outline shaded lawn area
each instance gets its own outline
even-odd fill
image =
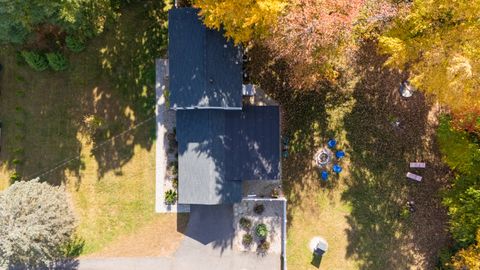
[[[321,84],[309,91],[292,91],[284,81],[288,76],[282,63],[252,66],[249,74],[256,74],[254,80],[283,105],[283,133],[291,138],[290,156],[283,160],[283,185],[289,200],[288,211],[288,237],[287,256],[289,269],[317,269],[312,263],[313,256],[308,250],[308,243],[313,236],[323,236],[330,244],[329,249],[320,262],[320,269],[433,269],[439,250],[450,242],[446,224],[447,220],[446,211],[440,204],[439,190],[448,183],[447,170],[442,164],[435,140],[438,108],[426,101],[422,94],[416,93],[411,99],[402,99],[398,91],[398,86],[406,76],[383,67],[384,58],[376,54],[374,44],[364,44],[360,49],[354,64],[336,86]],[[342,163],[344,170],[339,177],[331,177],[326,185],[321,183],[319,173],[313,162],[314,153],[332,137],[338,138],[340,149],[347,151],[347,157]],[[411,170],[425,177],[423,182],[415,183],[404,178],[410,161],[425,161],[428,165],[427,170]],[[415,201],[417,210],[408,217],[401,217],[402,210],[408,200]],[[398,128],[391,123],[397,120],[401,121]],[[267,54],[258,48],[254,53]]]
[[[126,6],[117,22],[109,26],[103,34],[89,42],[86,51],[79,54],[67,53],[71,63],[67,71],[56,73],[51,71],[35,72],[28,67],[16,65],[15,50],[10,47],[1,47],[0,60],[4,67],[0,83],[0,118],[3,123],[0,174],[0,189],[8,186],[10,177],[16,170],[25,180],[41,175],[41,179],[53,184],[66,183],[80,221],[79,236],[85,240],[84,254],[100,251],[111,242],[159,221],[159,217],[154,214],[155,186],[155,160],[154,143],[155,129],[154,112],[155,96],[154,85],[155,75],[154,58],[164,55],[166,46],[166,14],[160,1],[143,1]],[[166,232],[177,226],[176,217],[163,218],[165,232],[161,227],[156,233]],[[45,174],[41,174],[63,161],[77,156],[81,157]]]

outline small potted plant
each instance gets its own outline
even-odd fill
[[[271,197],[274,198],[278,198],[280,196],[280,192],[278,188],[277,189],[276,187],[272,189],[271,193]]]
[[[258,245],[258,251],[261,253],[265,253],[269,250],[270,246],[270,243],[268,241],[264,240],[262,240]]]
[[[176,177],[172,179],[172,186],[176,191],[178,188],[178,178]]]
[[[254,207],[254,211],[255,213],[260,215],[261,214],[264,212],[265,208],[263,204],[256,204]]]
[[[173,176],[177,176],[178,174],[178,161],[171,161],[168,166],[168,170],[170,171]]]
[[[242,244],[246,246],[247,247],[251,245],[253,241],[253,239],[252,235],[248,234],[245,234],[242,239]]]
[[[250,219],[243,217],[239,220],[240,225],[243,229],[248,230],[246,231],[250,230],[250,229],[252,225],[252,223]]]
[[[268,230],[265,224],[262,223],[262,224],[257,225],[255,231],[256,235],[261,239],[265,239],[267,236]]]
[[[165,192],[165,203],[169,205],[171,205],[175,203],[177,199],[177,195],[176,191],[175,191],[171,189]]]

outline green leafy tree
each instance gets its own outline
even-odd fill
[[[57,25],[67,32],[90,36],[102,32],[108,16],[113,15],[110,0],[71,0],[67,1],[59,0],[51,0],[47,1],[41,0],[18,1],[6,0],[0,0],[0,42],[21,44],[25,42],[31,33],[35,32],[41,24],[47,24]]]
[[[54,70],[57,71],[61,71],[65,70],[68,66],[68,62],[64,55],[60,53],[56,52],[58,53],[47,53],[46,55],[48,62],[49,66]]]
[[[445,162],[455,171],[456,177],[451,187],[443,195],[443,203],[448,207],[448,211],[450,218],[450,230],[453,236],[462,247],[472,244],[475,239],[475,235],[480,226],[480,145],[475,142],[475,137],[466,132],[456,130],[451,126],[449,117],[442,117],[437,133],[438,139]]]
[[[453,126],[450,117],[442,117],[437,132],[438,141],[445,163],[452,169],[461,174],[468,175],[466,174],[480,175],[480,146],[471,140],[471,135],[467,132],[458,130]]]
[[[452,265],[455,270],[476,269],[480,269],[480,230],[478,230],[476,238],[476,243],[471,245],[467,248],[461,250],[454,256],[452,261]]]
[[[32,51],[22,51],[21,53],[24,59],[27,63],[29,66],[38,71],[43,71],[47,69],[48,67],[48,61],[46,57],[42,54],[37,53]]]
[[[0,193],[0,264],[28,269],[36,269],[49,267],[64,259],[66,252],[72,253],[71,245],[75,228],[75,219],[68,202],[66,194],[61,187],[54,187],[46,183],[40,183],[37,179],[26,182],[22,181],[14,183],[7,189]]]
[[[66,46],[73,52],[78,53],[84,50],[85,48],[85,44],[81,39],[73,37],[73,36],[70,35],[65,38],[65,40]]]
[[[473,243],[475,239],[475,235],[478,229],[480,229],[480,176],[459,176],[455,181],[454,185],[450,191],[449,191],[444,199],[444,203],[448,208],[450,219],[450,230],[454,238],[463,246],[465,246]]]
[[[471,114],[480,115],[480,38],[480,22],[478,15],[480,11],[480,0],[461,0],[457,1],[443,0],[414,0],[409,13],[405,16],[399,16],[391,28],[382,35],[379,39],[380,50],[390,56],[387,65],[401,69],[409,69],[411,83],[419,89],[434,96],[442,103],[450,107],[453,113],[459,117],[464,117]]]

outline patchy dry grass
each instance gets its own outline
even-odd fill
[[[85,254],[101,250],[117,238],[133,233],[154,220],[155,216],[154,210],[155,198],[155,153],[153,149],[149,151],[136,145],[133,150],[133,158],[121,168],[105,173],[100,180],[98,169],[98,164],[94,158],[88,157],[89,149],[84,147],[85,154],[82,160],[84,167],[80,172],[78,177],[82,179],[81,184],[75,184],[76,176],[67,177],[68,188],[73,199],[80,222],[78,229],[79,236],[86,240],[84,250]],[[141,129],[137,132],[146,132]],[[175,218],[170,218],[173,223]]]
[[[89,43],[87,50],[79,54],[68,55],[71,63],[67,71],[56,73],[50,71],[34,72],[29,67],[16,65],[15,49],[3,46],[0,50],[0,61],[4,67],[0,80],[0,119],[3,123],[0,159],[0,190],[9,185],[9,177],[16,171],[25,180],[40,176],[42,180],[54,184],[65,184],[71,195],[79,221],[79,236],[85,240],[84,253],[98,252],[119,239],[132,235],[146,239],[171,232],[178,222],[174,216],[160,217],[154,214],[155,166],[153,109],[155,104],[154,79],[154,59],[164,54],[166,42],[165,14],[159,1],[147,1],[127,6],[117,22],[109,26],[106,32]],[[48,172],[64,160],[79,156],[81,157]],[[149,224],[167,224],[157,230],[146,229]],[[178,241],[178,234],[170,240]],[[140,122],[150,120],[137,127]]]
[[[89,255],[89,257],[139,257],[143,256],[154,257],[164,257],[172,256],[179,246],[181,238],[183,239],[183,232],[185,231],[188,219],[188,215],[182,214],[162,214],[160,215],[156,215],[153,220],[132,234],[122,236],[115,240],[106,248],[98,252]]]

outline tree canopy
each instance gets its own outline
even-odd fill
[[[448,211],[450,218],[450,230],[455,240],[463,247],[470,245],[475,241],[475,234],[480,228],[480,145],[475,141],[475,137],[464,131],[459,131],[453,128],[450,123],[450,119],[445,117],[441,119],[440,125],[437,132],[441,151],[445,161],[450,168],[455,171],[456,176],[451,187],[443,193],[443,204],[448,207]]]
[[[442,0],[414,0],[409,13],[405,16],[398,17],[391,28],[378,39],[381,51],[389,55],[388,65],[402,69],[409,69],[411,83],[421,90],[436,97],[442,103],[449,106],[453,113],[460,116],[464,116],[470,113],[480,114],[480,38],[480,22],[478,15],[480,11],[480,0],[471,1],[463,0],[456,1]]]
[[[336,0],[290,0],[285,12],[279,18],[279,23],[273,26],[273,34],[267,41],[268,46],[278,58],[283,58],[289,65],[291,73],[291,81],[298,88],[307,87],[323,79],[333,79],[337,76],[335,68],[335,63],[344,52],[349,40],[355,22],[365,2],[361,0],[340,1]]]
[[[224,29],[226,37],[231,38],[237,44],[246,43],[255,38],[261,38],[266,36],[270,33],[271,27],[277,23],[278,17],[287,5],[286,0],[248,0],[244,1],[230,0],[193,0],[194,6],[201,9],[200,15],[203,16],[205,25],[210,28],[217,29]]]
[[[452,265],[455,270],[476,269],[480,269],[480,229],[476,236],[476,243],[471,245],[467,248],[461,250],[457,252],[452,261]]]
[[[21,266],[31,270],[49,266],[64,258],[64,248],[71,242],[75,227],[75,219],[66,197],[66,193],[59,187],[54,187],[46,183],[40,183],[37,179],[26,182],[16,182],[0,194],[0,265],[4,264],[17,267]]]
[[[111,5],[110,0],[71,0],[67,1],[59,0],[32,0],[28,1],[20,0],[0,0],[0,43],[12,43],[21,44],[25,42],[33,32],[34,32],[43,24],[49,24],[58,26],[67,31],[88,36],[96,34],[102,31],[107,17],[111,12]]]

